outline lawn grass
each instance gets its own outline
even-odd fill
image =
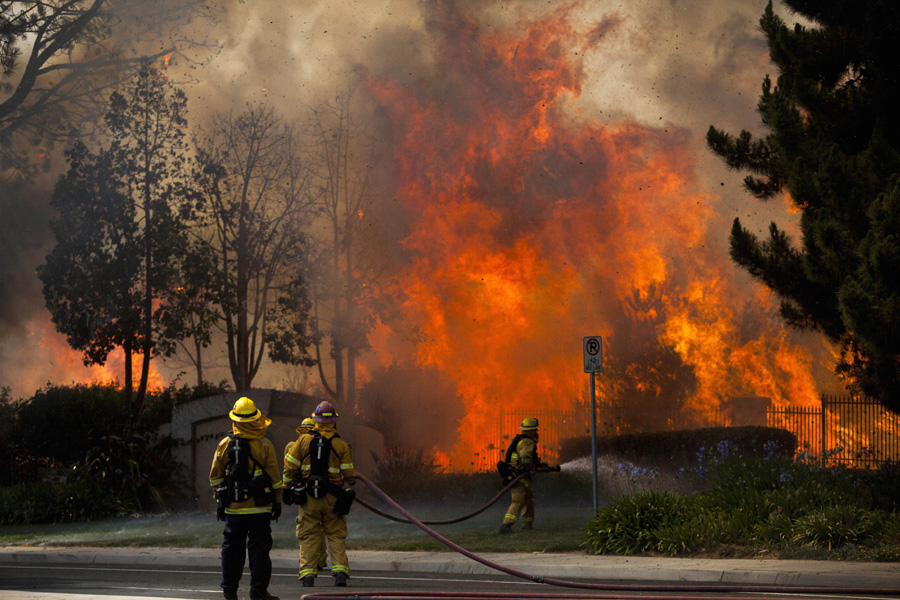
[[[222,535],[222,523],[217,522],[214,515],[184,514],[130,517],[86,523],[47,525],[21,525],[0,527],[0,545],[7,546],[168,547],[219,547]],[[512,535],[498,535],[499,521],[488,523],[483,519],[471,525],[438,526],[433,529],[456,544],[475,552],[577,552],[584,532],[582,522],[558,523],[531,531],[518,531]],[[347,544],[349,550],[412,551],[448,551],[447,547],[413,525],[375,522],[378,517],[359,514],[355,510],[348,520],[349,534]],[[285,549],[296,548],[298,544],[290,517],[282,517],[273,527],[274,548]]]
[[[11,546],[173,547],[215,548],[221,544],[223,524],[211,513],[190,513],[124,516],[119,518],[82,523],[0,526],[0,545]],[[461,523],[432,526],[434,531],[472,552],[579,552],[585,526],[591,515],[591,499],[588,491],[580,501],[572,501],[572,485],[562,491],[546,487],[536,491],[537,513],[534,531],[523,532],[517,526],[513,535],[499,535],[498,530],[508,505],[508,497],[504,497],[482,513]],[[349,516],[347,546],[349,550],[414,551],[449,551],[447,547],[414,525],[396,522],[380,516],[355,503]],[[496,493],[497,489],[484,489],[468,496],[420,499],[404,498],[403,504],[417,518],[424,520],[448,520],[468,514],[479,508]],[[295,534],[296,508],[286,506],[280,520],[272,524],[274,549],[295,549],[298,544]],[[376,498],[367,495],[366,501],[386,513],[402,518]]]

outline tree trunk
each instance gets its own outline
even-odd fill
[[[133,346],[131,337],[127,337],[123,342],[123,346],[125,378],[123,385],[125,396],[125,400],[128,405],[132,407],[133,391],[133,371],[132,356]]]
[[[203,377],[202,370],[203,372],[202,359],[202,345],[198,337],[195,335],[194,340],[196,351],[196,358],[195,363],[197,374],[197,384],[198,388],[202,387],[203,383]]]
[[[333,298],[334,322],[332,337],[332,352],[335,365],[335,399],[339,404],[345,399],[344,378],[343,350],[345,346],[346,328],[342,313],[341,292],[339,263],[340,257],[340,235],[337,218],[333,222],[333,237],[334,241],[332,262],[335,285]]]
[[[353,239],[352,232],[348,227],[345,246],[346,276],[346,302],[345,317],[348,330],[353,332],[353,336],[348,336],[346,340],[347,352],[347,381],[346,398],[348,406],[353,407],[355,402],[356,384],[355,364],[357,341],[355,337],[356,332],[355,323],[355,302],[352,253],[352,243]]]

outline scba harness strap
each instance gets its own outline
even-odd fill
[[[217,500],[224,509],[235,503],[245,502],[252,497],[257,506],[264,506],[273,502],[275,496],[272,487],[272,482],[264,467],[252,454],[249,439],[236,436],[230,432],[230,441],[226,450],[228,460],[224,485],[216,489]],[[254,476],[250,470],[248,462],[252,462],[262,474]]]
[[[329,481],[329,465],[330,455],[333,454],[339,459],[332,446],[332,439],[315,432],[309,447],[310,474],[307,480],[307,492],[310,497],[318,499],[330,494],[337,496],[343,489]]]
[[[521,474],[524,470],[520,464],[518,468],[513,467],[511,463],[513,455],[517,450],[518,444],[524,439],[530,436],[520,433],[513,437],[508,446],[503,460],[497,462],[497,470],[503,479],[504,483],[508,483],[517,476]],[[532,460],[532,464],[539,464],[539,459],[537,453],[537,448],[535,443],[535,451]]]
[[[330,481],[329,472],[330,467],[329,462],[332,454],[340,461],[340,457],[333,448],[332,443],[333,437],[340,437],[336,434],[331,438],[324,436],[320,432],[315,431],[307,453],[300,460],[301,464],[309,457],[309,475],[303,478],[302,469],[295,476],[284,503],[303,505],[308,497],[319,499],[330,494],[336,498],[334,510],[335,514],[346,515],[355,497],[355,490],[346,490]]]

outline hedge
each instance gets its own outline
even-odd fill
[[[715,448],[722,441],[729,441],[735,446],[738,453],[745,455],[759,455],[770,454],[793,457],[799,442],[794,434],[782,429],[757,426],[721,427],[674,431],[627,434],[612,436],[597,436],[597,456],[612,455],[621,458],[676,461],[693,461],[703,449]],[[562,463],[592,455],[590,436],[564,439],[561,444],[560,459]]]

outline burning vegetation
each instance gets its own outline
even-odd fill
[[[298,276],[294,290],[312,290],[315,319],[332,323],[312,332],[287,324],[304,355],[283,362],[309,367],[311,345],[319,365],[320,388],[389,423],[414,412],[418,420],[397,428],[404,444],[433,451],[442,466],[466,471],[472,454],[497,454],[483,433],[497,424],[499,410],[568,412],[583,407],[588,390],[579,362],[579,342],[584,335],[603,335],[607,365],[599,380],[598,399],[634,431],[718,424],[723,401],[735,396],[763,396],[777,406],[810,406],[818,402],[816,374],[836,358],[821,344],[802,344],[780,323],[772,296],[740,277],[724,246],[728,224],[719,197],[700,176],[700,141],[686,126],[610,117],[581,99],[591,70],[605,66],[586,57],[599,56],[624,17],[612,14],[597,21],[572,18],[582,7],[577,1],[511,28],[491,27],[449,2],[428,6],[424,27],[435,46],[415,74],[390,75],[388,71],[363,68],[361,97],[373,101],[380,133],[378,185],[325,182],[321,172],[295,171],[329,191],[335,202],[316,205],[317,220],[288,229],[309,239],[328,229],[331,257],[320,248],[288,244],[312,263],[330,262],[330,270]],[[320,127],[323,161],[356,155],[373,172],[375,153],[343,141],[327,148],[333,130]],[[350,248],[391,258],[376,277]],[[308,185],[280,179],[287,199]],[[205,170],[208,176],[239,172],[220,163]],[[163,53],[164,82],[179,63]],[[258,367],[265,333],[252,338]],[[356,193],[370,204],[339,205]],[[270,298],[265,296],[254,316],[262,321]]]
[[[482,433],[496,420],[498,408],[569,409],[586,394],[586,380],[578,367],[581,336],[601,334],[607,341],[610,366],[601,377],[600,402],[620,403],[631,418],[659,428],[675,413],[687,414],[697,424],[709,423],[724,398],[749,392],[771,398],[775,404],[811,404],[817,399],[809,352],[791,341],[785,330],[771,319],[768,297],[742,288],[716,238],[722,231],[714,196],[699,182],[688,132],[671,125],[648,127],[631,121],[605,123],[579,110],[585,44],[603,44],[603,38],[574,30],[563,9],[529,25],[523,35],[481,29],[465,16],[448,8],[433,25],[440,28],[439,95],[432,85],[410,86],[389,78],[369,77],[367,86],[382,108],[392,138],[389,163],[395,166],[392,197],[409,221],[409,234],[400,242],[409,262],[397,275],[401,319],[381,324],[382,351],[394,362],[411,361],[440,370],[455,382],[465,410],[451,464],[463,468],[471,451],[485,451]],[[392,354],[392,336],[416,338],[414,356]],[[662,423],[646,417],[661,413]]]

